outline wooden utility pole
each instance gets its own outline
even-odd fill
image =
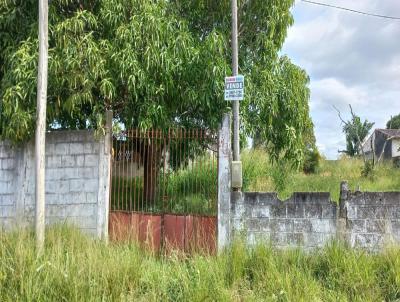
[[[45,144],[46,122],[47,89],[48,67],[48,0],[39,0],[39,57],[38,72],[37,95],[37,115],[35,139],[35,158],[36,202],[35,223],[36,245],[38,255],[42,254],[44,246],[45,226]]]
[[[231,40],[232,48],[232,68],[233,76],[238,76],[238,30],[237,7],[237,0],[231,0],[232,16],[232,36]],[[239,101],[235,100],[232,105],[233,117],[233,161],[240,161],[240,152],[239,129],[240,122],[239,113]]]

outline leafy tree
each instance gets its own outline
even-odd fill
[[[305,71],[295,65],[285,56],[280,57],[278,53],[281,48],[286,37],[288,27],[294,23],[290,10],[293,0],[260,0],[256,1],[238,0],[239,38],[240,45],[239,58],[240,73],[246,75],[246,98],[241,104],[242,132],[254,138],[254,143],[268,148],[271,158],[276,161],[280,158],[292,159],[299,164],[303,159],[304,146],[312,141],[313,127],[309,114],[309,79]],[[191,1],[181,0],[174,0],[180,13],[188,20],[191,28],[200,37],[206,36],[214,30],[222,34],[229,49],[231,20],[229,15],[230,7],[230,1],[226,0],[222,1],[200,0]],[[231,60],[229,51],[226,59]]]
[[[224,41],[217,32],[211,33],[201,41],[193,36],[183,19],[169,12],[168,1],[119,0],[91,1],[53,0],[50,5],[49,70],[48,125],[55,124],[64,128],[77,128],[94,127],[102,122],[102,114],[105,109],[113,109],[117,118],[128,127],[167,127],[176,124],[215,128],[222,113],[226,111],[227,103],[214,101],[222,96],[223,85],[222,80],[229,68],[224,56]],[[1,37],[1,59],[4,63],[1,70],[1,94],[2,102],[0,134],[4,137],[18,142],[32,136],[35,114],[37,43],[37,1],[29,0],[19,1],[3,0],[0,9],[0,29],[8,34]]]
[[[387,129],[400,129],[400,114],[399,114],[397,115],[396,115],[392,117],[391,118],[387,123],[386,125]]]
[[[164,127],[176,125],[216,128],[223,113],[229,104],[222,101],[223,78],[230,73],[230,1],[190,0],[156,1],[134,0],[53,0],[50,5],[50,47],[48,124],[69,128],[95,127],[101,123],[104,109],[113,109],[118,119],[129,127],[136,126],[144,128],[153,126]],[[246,99],[242,104],[243,131],[248,136],[260,131],[263,140],[268,142],[272,153],[300,160],[304,134],[311,126],[308,110],[308,78],[305,72],[290,62],[287,57],[279,57],[278,53],[286,37],[287,28],[294,22],[289,10],[294,0],[243,1],[239,2],[240,65],[242,73],[246,75]],[[32,136],[35,114],[37,43],[37,0],[0,0],[0,28],[3,34],[0,38],[0,58],[3,63],[0,70],[1,89],[0,93],[2,101],[0,135],[14,141],[20,141]]]
[[[343,132],[346,137],[346,150],[342,151],[343,152],[350,156],[354,156],[358,155],[363,154],[362,144],[366,138],[369,132],[373,128],[374,123],[370,122],[367,120],[362,121],[361,118],[354,113],[351,105],[349,105],[351,114],[351,119],[347,121],[343,120],[338,109],[334,108],[337,110],[339,117],[344,125],[343,126]]]
[[[230,103],[223,102],[223,78],[230,73],[231,52],[230,47],[230,1],[193,0],[51,0],[49,10],[49,49],[48,126],[70,129],[96,128],[102,125],[104,110],[114,109],[115,118],[127,127],[138,127],[143,129],[153,127],[164,128],[177,126],[216,129],[223,114],[229,110]],[[286,158],[298,164],[302,161],[305,142],[312,129],[308,103],[309,98],[308,77],[304,70],[295,65],[285,56],[280,57],[279,53],[287,33],[287,29],[293,22],[290,10],[294,0],[239,0],[239,10],[240,72],[246,76],[246,100],[241,103],[242,135],[251,136],[258,133],[270,152],[272,159]],[[36,83],[38,50],[37,29],[37,0],[0,0],[0,124],[0,138],[18,142],[26,140],[33,136],[36,106]],[[147,156],[154,153],[149,145],[144,150],[148,163],[158,160]]]

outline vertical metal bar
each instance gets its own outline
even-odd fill
[[[140,186],[138,186],[138,190],[139,198],[138,202],[140,205],[140,211],[142,212],[144,208],[143,209],[143,205],[144,185],[144,175],[145,171],[144,163],[145,151],[144,144],[142,140],[142,136],[143,132],[139,129],[139,147],[141,156],[140,157],[139,162],[139,166],[141,166],[143,170],[143,176],[141,179]]]
[[[212,200],[214,201],[213,208],[214,211],[217,211],[218,207],[218,177],[219,173],[218,171],[219,167],[219,163],[216,164],[217,161],[219,161],[219,148],[218,151],[214,152],[213,150],[212,155],[212,169],[213,171],[217,170],[215,182],[216,190],[214,195],[210,194],[211,197],[212,195]],[[218,156],[218,160],[217,158],[216,156]],[[218,147],[218,144],[217,145]]]
[[[147,212],[147,206],[148,202],[147,197],[147,193],[149,189],[149,177],[147,168],[149,164],[148,162],[149,158],[149,154],[150,136],[150,130],[147,130],[145,134],[146,139],[145,150],[145,156],[143,160],[145,163],[146,161],[146,166],[145,168],[147,172],[145,173],[146,175],[145,180],[146,178],[146,187],[144,191],[144,204],[145,212]]]
[[[159,188],[159,173],[158,169],[159,165],[159,152],[158,148],[159,140],[158,141],[159,133],[159,129],[156,129],[155,140],[155,159],[154,164],[155,184],[155,188],[154,193],[155,191],[154,198],[154,208],[156,211],[157,207],[158,200],[159,192],[158,194]]]
[[[125,187],[124,186],[126,205],[125,210],[129,211],[129,175],[130,177],[129,170],[129,130],[126,130],[125,143],[124,155],[125,161],[125,170],[124,175],[125,175],[124,179]]]
[[[146,194],[146,212],[150,211],[149,210],[150,200],[148,199],[149,195],[149,191],[151,190],[152,174],[152,169],[151,165],[152,157],[151,159],[152,145],[152,133],[153,129],[152,129],[148,131],[148,141],[149,143],[147,151],[148,151],[148,154],[146,158],[147,160],[147,165],[149,165],[149,170],[151,170],[147,172],[151,175],[148,175],[147,187]],[[150,163],[149,161],[150,159]]]
[[[214,173],[214,157],[215,153],[214,150],[211,150],[210,157],[210,167],[211,173]],[[213,196],[212,191],[209,193],[210,207],[212,210],[213,202],[214,198],[216,198],[216,196]],[[217,149],[218,147],[218,135],[216,139],[212,133],[212,139],[214,143],[214,147],[215,145]],[[215,185],[217,189],[215,192],[218,194],[218,172],[217,170],[215,181]],[[219,164],[216,166],[219,167]],[[218,171],[218,168],[217,169]]]
[[[129,130],[126,131],[125,144],[124,156],[125,160],[125,171],[124,175],[126,175],[124,178],[125,187],[124,188],[125,194],[126,206],[125,210],[129,210],[129,175],[129,156],[128,158],[129,150]]]
[[[188,190],[187,195],[189,196],[192,192],[193,188],[192,187],[192,177],[191,172],[192,174],[191,167],[190,167],[193,163],[191,159],[192,153],[192,133],[192,129],[189,129],[188,132],[188,159],[187,172],[189,176],[188,179]],[[186,204],[185,206],[187,206]]]
[[[196,151],[198,150],[195,150],[194,162],[195,166],[194,168],[195,170],[195,188],[196,196],[199,192],[199,164],[197,161],[197,155]],[[195,148],[197,148],[197,146],[199,143],[199,130],[197,127],[196,132],[196,139]]]
[[[155,146],[154,139],[154,129],[152,129],[151,134],[151,148],[150,167],[150,172],[151,170],[150,179],[150,197],[151,195],[150,205],[153,206],[154,206],[154,180],[154,159],[154,144]],[[151,211],[151,206],[150,208]]]
[[[211,150],[208,157],[208,168],[210,172],[209,172],[212,176],[214,172],[214,171],[212,168],[213,155],[214,153],[212,149]],[[207,192],[207,198],[209,205],[209,209],[211,209],[212,201],[209,200],[213,198],[211,193],[213,188]],[[210,136],[210,140],[213,147],[215,146],[215,142],[213,137],[211,133]]]
[[[155,138],[155,158],[154,171],[155,177],[154,204],[154,211],[158,211],[158,201],[160,185],[159,184],[159,159],[160,158],[159,155],[159,130],[161,129],[156,129]]]
[[[157,151],[158,149],[157,160],[157,183],[158,189],[157,202],[160,209],[161,211],[161,206],[162,188],[162,175],[161,171],[163,162],[162,161],[163,150],[162,145],[162,135],[163,133],[161,129],[159,129],[158,134],[158,146]]]
[[[162,136],[163,142],[164,161],[163,176],[163,184],[162,203],[162,209],[163,215],[165,211],[165,207],[166,189],[166,177],[167,159],[167,147],[165,133],[163,133],[163,138]]]
[[[182,172],[180,168],[182,167],[182,152],[181,148],[182,140],[182,127],[181,127],[177,129],[178,133],[177,134],[177,148],[180,150],[177,150],[177,154],[179,151],[179,168],[176,170],[180,173]],[[176,192],[177,197],[179,195],[181,199],[182,197],[182,192]],[[180,190],[179,186],[177,189],[178,190]],[[184,195],[183,197],[185,197]]]
[[[202,151],[200,155],[201,155],[199,159],[199,176],[200,174],[199,183],[199,193],[203,204],[206,201],[204,200],[205,194],[204,195],[205,186],[204,179],[203,162],[205,158],[205,157],[203,153],[203,150],[200,151]],[[201,145],[202,144],[204,140],[203,139],[204,134],[203,129],[200,129],[199,141],[199,145]]]
[[[117,202],[118,206],[117,207],[119,211],[120,209],[120,167],[120,142],[118,137],[116,144],[117,144],[117,166],[118,171],[117,176]]]
[[[133,169],[134,165],[133,156],[133,141],[132,137],[133,135],[133,131],[131,128],[129,131],[129,149],[130,161],[129,186],[129,190],[130,206],[129,211],[132,211],[133,209],[132,191],[133,189]]]
[[[124,134],[124,138],[122,146],[122,175],[121,179],[122,183],[122,192],[121,190],[123,205],[123,210],[126,210],[127,208],[126,189],[126,184],[125,175],[126,171],[125,167],[126,157],[126,131]]]
[[[187,142],[187,132],[185,127],[184,130],[183,137],[183,141],[184,159],[184,165],[183,167],[185,171],[187,169],[186,162],[188,159],[189,158],[187,152],[186,148]],[[185,198],[188,194],[186,190],[186,181],[187,177],[184,177],[183,180],[183,195]]]
[[[148,206],[147,196],[149,180],[148,177],[149,177],[148,172],[148,162],[149,146],[149,142],[150,138],[149,134],[149,130],[146,130],[145,135],[145,146],[144,144],[145,152],[144,160],[145,166],[145,173],[146,177],[144,177],[144,181],[146,179],[144,191],[144,206],[146,213],[147,211],[147,204]],[[147,172],[147,176],[146,174]]]
[[[138,129],[136,128],[134,132],[134,137],[133,139],[135,152],[134,154],[135,158],[133,164],[134,169],[135,167],[135,173],[133,183],[133,201],[134,199],[133,206],[133,211],[136,211],[137,209],[137,204],[136,206],[137,199],[136,201],[137,179],[137,175],[139,171],[138,166],[139,166],[137,162],[138,156],[138,149],[137,136]]]
[[[150,164],[151,176],[150,181],[151,179],[150,194],[151,198],[150,203],[150,211],[153,212],[154,206],[154,197],[155,199],[154,193],[155,185],[156,183],[154,171],[155,167],[154,156],[155,140],[154,135],[157,130],[152,129],[151,132],[151,151]]]
[[[196,186],[195,179],[196,179],[195,176],[194,163],[195,145],[195,140],[194,129],[191,129],[191,154],[191,169],[190,173],[192,176],[191,193],[190,191],[191,195],[194,195],[195,191],[195,184]]]
[[[112,184],[111,189],[112,197],[113,195],[111,202],[111,209],[114,210],[115,210],[115,206],[114,204],[116,200],[116,188],[115,181],[116,163],[116,144],[114,147],[115,139],[113,134],[112,139],[112,146],[113,150],[112,155],[112,162],[111,181]]]
[[[177,129],[175,129],[175,131],[173,133],[175,144],[175,172],[174,170],[175,176],[179,170],[178,167],[179,163],[178,165],[178,144],[177,133]],[[175,204],[177,201],[176,196],[175,198]],[[176,192],[174,192],[174,195],[176,195]]]
[[[109,207],[109,211],[111,211],[113,210],[112,206],[113,192],[113,177],[112,179],[113,171],[113,135],[111,130],[110,135],[110,169],[109,184],[110,186],[108,206]]]
[[[168,202],[170,197],[169,186],[169,176],[171,169],[171,146],[170,133],[170,129],[169,127],[166,136],[167,143],[166,152],[168,152],[168,156],[166,153],[167,158],[166,159],[167,166],[166,175],[165,183],[166,182],[165,188],[166,192],[166,197],[164,203],[164,210],[167,211],[168,209]]]
[[[173,155],[171,151],[172,149],[171,145],[172,145],[170,132],[171,134],[171,130],[172,129],[168,128],[168,150],[169,154],[168,158],[169,162],[168,161],[169,169],[167,172],[167,180],[166,178],[167,184],[166,186],[167,190],[167,194],[166,207],[167,211],[169,206],[170,200],[170,189],[169,184],[171,169],[172,171],[171,166],[173,166],[173,162],[172,164],[173,159]]]
[[[151,195],[152,183],[152,158],[153,140],[152,136],[153,134],[153,129],[151,129],[148,134],[149,138],[149,144],[147,160],[151,160],[148,163],[150,171],[150,178],[148,182],[148,187],[146,193],[147,191],[146,198],[150,197],[148,195],[152,196]],[[151,204],[151,200],[147,200],[146,202],[146,206],[147,212],[149,211],[149,207]],[[150,195],[149,193],[150,191]]]

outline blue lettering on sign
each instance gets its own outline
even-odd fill
[[[225,80],[225,100],[243,100],[244,96],[244,76],[240,75],[239,76],[233,77],[226,77]]]

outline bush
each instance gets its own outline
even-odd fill
[[[293,175],[293,170],[290,164],[284,160],[279,161],[281,162],[275,163],[273,164],[271,168],[270,175],[273,181],[274,187],[274,188],[278,193],[283,194],[283,193],[286,189],[290,187],[292,175]]]
[[[396,168],[400,168],[400,157],[395,157],[393,160],[393,166]]]
[[[242,156],[243,172],[243,185],[242,190],[247,191],[252,190],[251,184],[257,180],[267,176],[269,167],[269,160],[265,151],[258,149],[254,150],[248,151],[243,152]]]
[[[305,153],[305,157],[303,165],[303,172],[307,174],[312,174],[317,172],[320,165],[320,162],[321,156],[319,152],[316,148],[312,148],[314,149],[307,149]]]
[[[361,170],[361,176],[366,178],[373,179],[375,178],[375,166],[372,160],[369,160],[365,161],[363,166]]]

